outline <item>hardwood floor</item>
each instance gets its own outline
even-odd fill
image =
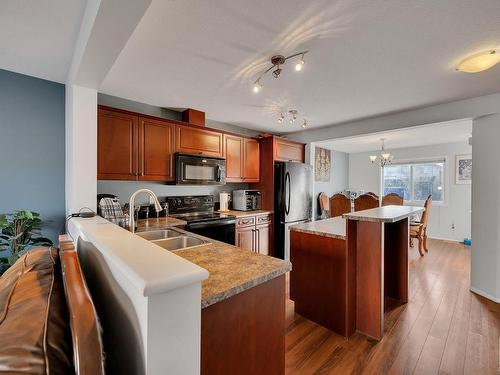
[[[460,244],[428,239],[429,252],[423,257],[419,256],[417,248],[410,249],[410,287],[409,304],[401,306],[387,306],[385,317],[385,336],[381,342],[372,341],[357,332],[348,340],[294,313],[292,300],[287,302],[286,368],[287,374],[464,374],[500,374],[499,351],[500,306],[469,291],[470,249]]]

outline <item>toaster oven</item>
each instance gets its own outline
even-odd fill
[[[257,190],[234,190],[233,193],[233,209],[235,210],[246,211],[257,210],[261,209],[261,192]]]

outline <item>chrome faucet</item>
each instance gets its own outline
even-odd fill
[[[157,212],[160,212],[162,209],[160,202],[159,202],[157,197],[154,192],[149,189],[140,189],[135,192],[134,192],[130,198],[129,203],[129,229],[133,234],[135,231],[135,217],[134,219],[135,211],[135,199],[138,194],[143,193],[147,193],[153,201],[155,208]]]

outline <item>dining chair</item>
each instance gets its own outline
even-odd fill
[[[351,212],[351,199],[345,195],[341,193],[336,193],[329,200],[331,218],[332,217],[342,216],[343,214]]]
[[[379,201],[378,196],[373,193],[366,193],[357,197],[354,201],[354,209],[355,211],[359,211],[374,208],[379,207]]]
[[[404,201],[403,197],[396,193],[390,193],[383,196],[382,201],[382,206],[393,205],[403,205]]]
[[[419,241],[419,245],[418,249],[421,256],[425,255],[423,251],[428,252],[427,243],[427,229],[429,216],[432,204],[432,195],[429,195],[424,204],[424,210],[419,221],[414,221],[410,222],[410,247],[413,247],[413,239],[417,239]]]
[[[329,199],[327,194],[323,192],[321,192],[318,197],[319,204],[321,217],[325,218],[329,218],[331,216],[330,213],[330,208]]]

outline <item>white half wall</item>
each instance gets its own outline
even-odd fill
[[[66,85],[66,114],[66,122],[65,126],[66,136],[66,163],[65,167],[66,179],[66,211],[67,215],[74,213],[85,207],[96,211],[97,182],[96,178],[97,174],[97,90],[74,85]]]
[[[460,143],[454,143],[388,150],[394,155],[394,162],[445,157],[446,161],[445,172],[445,201],[443,205],[434,203],[429,218],[429,226],[428,233],[429,237],[457,241],[462,241],[466,238],[470,238],[471,232],[471,185],[455,185],[455,155],[471,154],[473,148],[465,141]],[[369,155],[374,152],[349,153],[349,188],[354,191],[362,189],[366,192],[371,191],[380,196],[380,169],[369,162]]]

